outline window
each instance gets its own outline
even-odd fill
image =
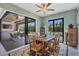
[[[64,18],[58,18],[60,19],[56,19],[48,20],[48,31],[50,35],[57,35],[57,34],[61,36],[61,38],[65,39],[64,38]],[[63,39],[63,41],[64,41],[64,40]]]
[[[35,32],[36,32],[36,30],[35,19],[28,19],[28,33]]]
[[[63,20],[61,19],[57,20],[54,20],[54,32],[62,32],[63,30]]]
[[[48,27],[49,33],[53,33],[53,21],[48,21]]]

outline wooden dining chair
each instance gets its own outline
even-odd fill
[[[44,46],[43,43],[42,39],[44,38],[42,38],[38,37],[34,39],[36,40],[32,42],[31,45],[31,51],[36,55],[42,55],[43,53]]]
[[[37,45],[40,44],[40,46],[38,46],[38,50],[39,49],[41,50],[37,51],[36,55],[40,56],[44,55],[45,44],[44,46],[45,42],[43,40],[45,39],[42,37],[38,37],[37,44]]]
[[[54,38],[49,42],[48,43],[48,48],[47,46],[49,54],[52,55],[57,56],[59,52],[59,40],[58,40],[55,38]]]
[[[54,45],[54,54],[56,57],[59,53],[59,48],[60,50],[59,45],[59,38],[57,38],[59,37],[55,38]]]

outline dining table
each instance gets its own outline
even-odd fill
[[[54,40],[55,36],[56,35],[47,35],[46,40],[47,41],[49,41]]]
[[[38,39],[36,40],[47,42],[52,41],[50,40],[55,40],[54,37],[55,39],[55,35],[48,35],[45,37],[39,36]],[[42,40],[40,39],[39,38],[42,38]]]

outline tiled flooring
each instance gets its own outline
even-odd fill
[[[79,52],[78,49],[72,48],[73,47],[68,47],[68,52],[68,56],[79,56]],[[60,53],[64,54],[62,55],[65,56],[66,56],[67,48],[67,46],[64,44],[60,43]]]
[[[68,50],[68,55],[71,56],[79,56],[79,51],[78,50],[71,47],[69,47]],[[64,55],[62,56],[66,56],[66,52],[67,46],[64,44],[60,43],[60,53],[61,53]],[[8,54],[0,42],[0,56],[7,56]],[[24,47],[22,47],[15,49],[15,50],[26,47],[25,45]]]

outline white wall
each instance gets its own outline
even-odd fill
[[[63,18],[64,18],[64,34],[65,32],[68,28],[68,25],[71,24],[75,25],[76,27],[77,21],[77,10],[75,9],[76,10],[72,10],[60,13],[49,16],[43,18],[43,25],[44,25],[46,30],[45,31],[47,34],[48,32],[48,20],[52,19]],[[64,40],[65,43],[65,38]],[[65,37],[65,35],[63,36]]]

